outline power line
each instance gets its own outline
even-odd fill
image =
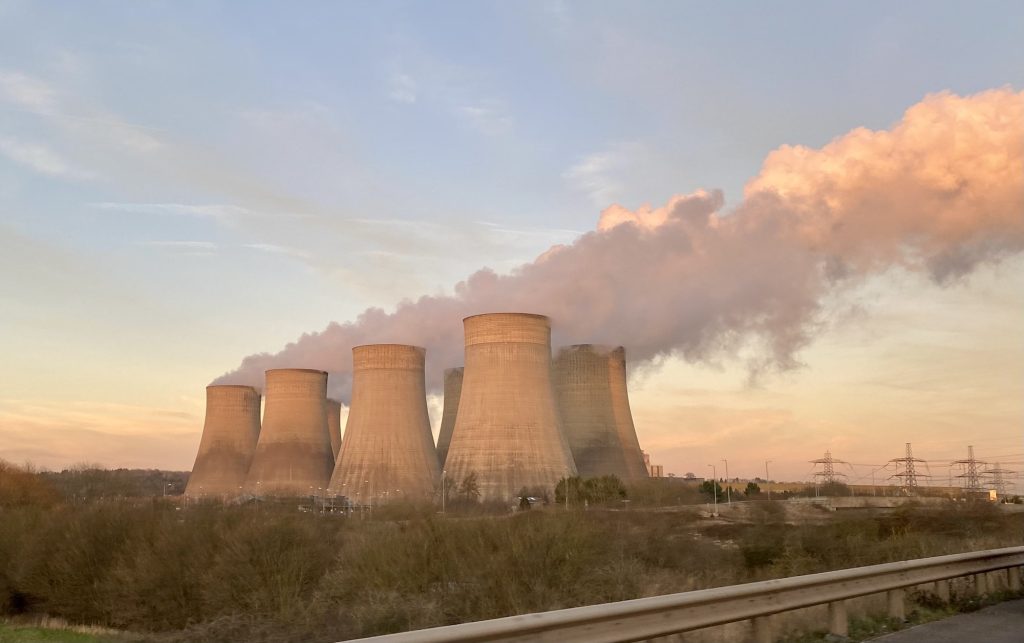
[[[968,459],[953,461],[950,465],[960,465],[966,472],[957,476],[964,481],[963,489],[968,492],[978,493],[984,490],[980,484],[979,466],[987,463],[976,459],[974,455],[974,448],[972,444],[968,448]]]
[[[823,464],[823,471],[817,471],[813,474],[815,478],[821,478],[824,484],[831,484],[835,483],[837,477],[847,477],[845,473],[835,471],[834,464],[848,464],[844,461],[833,459],[830,449],[825,453],[823,458],[810,461],[814,465]]]
[[[888,462],[896,464],[897,471],[890,478],[898,478],[901,482],[901,486],[904,492],[909,495],[915,495],[917,490],[919,477],[930,477],[930,474],[918,473],[916,469],[916,463],[928,464],[925,460],[913,457],[911,443],[905,443],[905,457],[892,459]],[[904,468],[900,471],[900,465]]]
[[[998,498],[1006,495],[1006,491],[1007,483],[1004,477],[1011,474],[1016,474],[1016,471],[1001,468],[999,462],[996,462],[993,468],[983,471],[982,474],[991,476],[992,480],[989,484],[996,493]]]

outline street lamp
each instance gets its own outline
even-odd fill
[[[446,470],[442,469],[442,490],[441,488],[442,493],[442,514],[446,513],[445,512],[446,490],[445,484],[446,486]]]
[[[768,468],[768,464],[774,461],[770,460],[765,460],[765,471],[766,473],[765,482],[767,490],[767,494],[768,500],[771,500],[770,477]]]
[[[717,473],[716,468],[714,464],[710,464],[706,465],[713,469],[713,475],[712,486],[713,490],[714,502],[714,510],[713,515],[717,517],[718,514],[717,509]]]
[[[728,469],[728,463],[727,459],[721,459],[725,463],[726,475],[726,479],[727,485],[726,489],[727,493],[727,503],[731,506],[731,487]]]

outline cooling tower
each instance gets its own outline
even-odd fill
[[[370,504],[395,499],[423,500],[431,498],[439,481],[439,469],[431,431],[426,402],[424,368],[425,348],[393,344],[357,346],[353,350],[352,394],[343,447],[330,484],[331,493],[347,497],[356,504]]]
[[[442,469],[446,468],[445,463],[457,415],[462,386],[464,369],[461,367],[444,370],[444,403],[440,429],[438,438],[437,449],[439,463]]]
[[[553,490],[559,479],[577,473],[562,431],[552,389],[549,319],[541,315],[510,313],[494,313],[465,318],[465,370],[457,417],[445,465],[449,476],[461,484],[468,474],[476,473],[480,499],[510,501],[523,487]]]
[[[555,392],[561,414],[565,435],[580,475],[586,477],[615,475],[624,480],[647,477],[646,471],[631,416],[626,386],[624,349],[586,344],[566,347],[560,350],[554,362]]]
[[[256,389],[248,386],[216,385],[206,387],[206,414],[200,446],[185,492],[188,497],[232,497],[240,494],[255,451],[260,431],[260,396]]]
[[[342,440],[340,426],[341,403],[335,400],[326,399],[326,408],[329,436],[334,458],[337,459]]]
[[[251,466],[246,479],[247,491],[258,495],[295,496],[314,495],[327,488],[334,462],[329,435],[326,408],[326,393],[327,375],[324,371],[305,369],[275,369],[266,371],[265,404],[263,425]]]

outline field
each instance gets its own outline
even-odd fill
[[[7,617],[21,620],[51,616],[75,623],[138,633],[118,639],[159,642],[328,641],[689,590],[946,553],[1018,544],[1024,541],[1024,514],[1005,512],[987,503],[910,504],[894,509],[832,512],[804,503],[760,500],[736,505],[716,519],[706,515],[705,505],[680,505],[681,495],[666,492],[660,507],[651,488],[635,491],[636,506],[617,502],[611,507],[550,506],[514,513],[500,507],[494,515],[469,505],[440,516],[433,507],[391,506],[349,516],[297,511],[294,504],[247,506],[183,506],[164,496],[71,502],[42,488],[8,495],[0,519],[0,608]],[[8,625],[0,640],[95,640],[73,634],[20,630],[16,639]],[[927,617],[928,598],[922,595],[916,617]],[[0,498],[14,487],[0,476]],[[860,616],[870,623],[870,604]],[[809,616],[804,625],[823,622]]]

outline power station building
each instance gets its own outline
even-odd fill
[[[357,346],[353,350],[352,394],[344,441],[330,484],[330,493],[345,496],[357,504],[369,504],[396,499],[424,500],[432,498],[439,481],[439,466],[431,432],[426,402],[424,366],[425,348],[394,344]]]
[[[615,475],[624,480],[648,477],[633,423],[626,388],[624,349],[590,344],[562,347],[554,361],[554,386],[565,434],[579,474],[584,477]]]
[[[245,485],[247,491],[258,496],[308,496],[320,494],[327,488],[334,465],[334,460],[328,428],[326,396],[327,372],[308,369],[274,369],[266,371],[265,406],[262,428]]]
[[[461,395],[464,367],[446,369],[444,373],[443,410],[437,445],[438,460],[442,470],[444,468],[458,411],[459,400]]]
[[[206,388],[206,406],[204,427],[198,453],[185,492],[186,496],[197,498],[219,498],[224,499],[240,495],[255,451],[260,432],[260,415],[261,397],[256,389],[249,386],[227,385],[211,385]]]
[[[480,499],[510,501],[524,488],[552,490],[561,478],[576,474],[576,468],[563,432],[553,392],[549,318],[541,315],[517,313],[493,313],[468,317],[464,320],[465,342],[465,361],[463,383],[453,432],[445,464],[449,476],[458,482],[475,473]]]

